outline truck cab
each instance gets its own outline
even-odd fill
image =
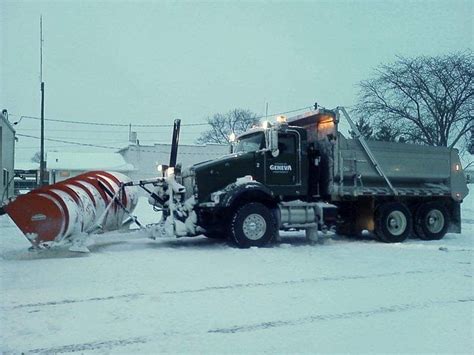
[[[239,178],[246,176],[266,186],[275,196],[279,196],[283,200],[294,198],[306,198],[308,187],[308,181],[301,176],[307,176],[308,166],[306,159],[307,154],[306,131],[298,127],[288,127],[284,129],[273,127],[271,128],[256,128],[238,137],[233,146],[233,153],[216,160],[195,165],[194,169],[198,186],[198,200],[202,202],[211,201],[211,194],[217,190],[221,189],[234,182]],[[199,183],[206,180],[206,184]]]
[[[274,225],[269,238],[273,239],[279,229],[303,228],[312,230],[313,235],[318,228],[326,230],[335,225],[336,206],[321,201],[320,193],[327,190],[327,184],[323,181],[327,177],[319,167],[327,162],[322,154],[322,144],[308,143],[308,128],[290,125],[285,118],[280,117],[273,125],[265,121],[261,127],[256,127],[241,135],[233,143],[232,153],[215,160],[200,163],[184,170],[174,178],[186,188],[185,200],[192,198],[195,204],[193,208],[197,217],[197,223],[206,236],[213,237],[229,235],[229,227],[238,210],[249,204],[260,210],[265,209],[270,219],[264,223],[268,226]],[[318,112],[318,119],[326,126],[331,118],[334,127],[335,115],[322,114]],[[247,240],[243,243],[237,242],[239,246],[263,245],[266,241]],[[320,135],[321,140],[330,142],[326,135]]]

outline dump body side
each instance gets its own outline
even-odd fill
[[[338,116],[335,112],[327,110],[313,112],[290,119],[290,124],[303,127],[308,131],[308,144],[314,144],[321,155],[322,166],[324,170],[321,181],[323,196],[336,200],[346,197],[354,197],[367,195],[384,196],[443,196],[450,197],[456,201],[462,201],[468,192],[457,150],[444,147],[436,147],[414,144],[390,142],[366,141],[369,153],[359,140],[346,138],[338,130]],[[384,173],[385,177],[380,172]]]
[[[334,160],[333,171],[333,182],[331,192],[333,196],[352,196],[372,194],[377,195],[390,195],[396,193],[400,195],[426,195],[449,196],[460,202],[468,193],[467,184],[463,181],[459,158],[456,151],[443,147],[435,147],[413,144],[402,143],[369,141],[368,145],[379,166],[391,182],[396,192],[391,190],[384,179],[377,171],[375,165],[371,162],[359,141],[355,139],[347,139],[339,133],[337,144],[332,151]]]

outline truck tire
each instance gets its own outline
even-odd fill
[[[404,204],[397,202],[389,202],[383,204],[377,208],[375,215],[375,233],[378,240],[388,243],[392,243],[403,242],[411,234],[413,222],[412,221],[412,217],[409,209]]]
[[[254,246],[260,247],[269,243],[275,238],[277,231],[277,225],[276,220],[270,209],[260,203],[249,203],[244,205],[235,211],[232,216],[230,226],[230,239],[240,248],[248,248]]]
[[[449,224],[449,215],[445,206],[438,202],[429,202],[423,204],[416,210],[414,224],[415,233],[420,239],[427,240],[438,240],[443,238],[447,231]]]

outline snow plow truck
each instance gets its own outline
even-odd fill
[[[412,235],[425,240],[441,239],[448,232],[461,233],[460,205],[468,191],[457,150],[445,148],[393,142],[365,141],[343,106],[333,110],[318,109],[287,119],[283,115],[272,123],[267,122],[237,137],[231,153],[218,159],[204,162],[188,167],[174,166],[172,157],[169,166],[158,166],[163,176],[154,186],[149,198],[150,204],[162,211],[161,221],[154,226],[154,235],[185,237],[203,234],[210,238],[226,238],[239,247],[263,246],[277,239],[280,230],[304,230],[309,240],[316,240],[319,234],[332,230],[345,235],[357,235],[364,231],[372,232],[379,241],[390,243],[401,242]],[[354,133],[354,138],[348,139],[337,130],[341,119],[345,118]]]
[[[456,149],[401,143],[364,140],[343,106],[332,110],[321,108],[288,119],[281,115],[274,123],[266,122],[237,137],[230,153],[218,159],[203,162],[184,168],[176,163],[179,141],[180,120],[175,120],[169,165],[158,165],[159,177],[135,182],[118,173],[100,171],[86,173],[9,200],[0,209],[0,214],[8,214],[35,248],[46,248],[62,242],[72,243],[70,250],[88,252],[86,238],[91,234],[126,228],[133,223],[146,230],[151,237],[191,237],[203,234],[210,238],[225,238],[240,248],[264,246],[278,239],[280,230],[304,230],[309,241],[316,241],[321,234],[330,231],[354,237],[367,230],[380,241],[389,243],[402,242],[411,235],[426,240],[441,239],[448,232],[461,233],[460,205],[469,192]],[[138,198],[138,186],[147,192],[149,203],[162,215],[156,214],[158,222],[144,227],[132,213]],[[339,130],[341,119],[348,121],[354,137],[348,139]]]

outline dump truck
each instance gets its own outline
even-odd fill
[[[468,191],[457,149],[401,143],[365,141],[343,106],[332,110],[321,108],[288,119],[281,115],[273,124],[267,121],[236,138],[230,153],[218,159],[203,162],[184,168],[176,162],[179,143],[180,120],[175,121],[169,165],[157,166],[161,176],[145,180],[133,181],[119,173],[101,171],[89,172],[9,200],[0,207],[0,215],[8,214],[31,243],[34,250],[65,244],[73,251],[87,252],[88,235],[127,228],[134,222],[152,237],[191,237],[203,234],[210,238],[227,238],[230,243],[242,248],[263,246],[279,239],[280,230],[304,230],[310,242],[316,241],[321,234],[331,231],[354,237],[367,230],[382,242],[401,242],[412,235],[425,240],[441,239],[448,232],[461,233],[460,206]],[[149,202],[162,216],[157,215],[157,222],[144,227],[132,213],[138,198],[138,186],[147,192]],[[342,118],[350,124],[354,138],[345,137],[339,129]]]
[[[460,206],[468,191],[457,150],[406,143],[365,141],[343,106],[332,110],[321,108],[290,118],[278,117],[275,123],[263,122],[262,126],[253,128],[236,138],[231,153],[218,159],[207,161],[183,168],[178,164],[157,167],[162,174],[161,180],[154,182],[148,202],[163,213],[160,222],[154,226],[153,236],[194,236],[203,234],[210,238],[226,238],[238,247],[263,246],[279,238],[279,230],[304,230],[308,238],[313,241],[322,233],[330,231],[352,236],[368,231],[378,240],[386,243],[401,242],[412,235],[425,240],[441,239],[448,232],[461,233]],[[347,119],[354,137],[345,137],[339,130],[341,119]]]

